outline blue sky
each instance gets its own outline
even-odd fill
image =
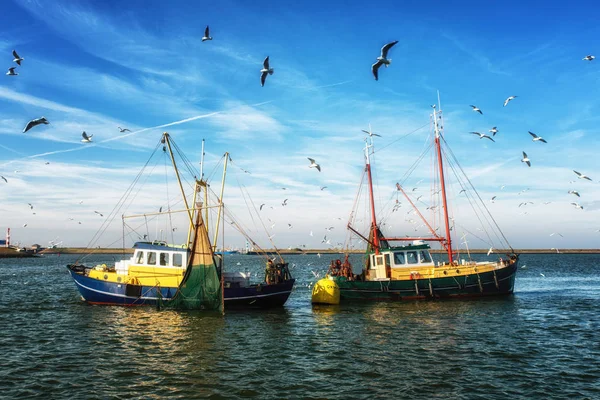
[[[0,172],[9,182],[0,181],[0,231],[11,226],[13,241],[45,244],[58,238],[66,245],[84,246],[103,221],[92,211],[109,211],[127,188],[165,129],[193,160],[200,160],[200,139],[205,138],[208,170],[228,150],[235,162],[230,172],[225,201],[262,246],[269,247],[268,235],[278,247],[321,247],[324,233],[333,244],[345,241],[345,228],[363,168],[363,133],[369,125],[382,136],[375,143],[376,190],[382,203],[395,199],[394,187],[422,151],[431,133],[428,127],[430,108],[440,90],[446,139],[514,248],[600,248],[599,128],[598,99],[600,60],[582,61],[587,54],[600,55],[597,40],[600,30],[595,20],[599,6],[591,2],[573,7],[549,7],[541,2],[464,3],[461,7],[443,2],[377,2],[273,2],[261,8],[250,2],[72,1],[6,1],[1,16],[0,54],[4,54],[4,72],[13,65],[11,52],[15,48],[24,59],[17,76],[2,75],[0,83]],[[373,80],[370,69],[382,45],[395,39],[400,42],[390,51],[391,67],[380,69],[380,81]],[[405,212],[380,215],[396,236],[416,232]],[[269,205],[261,215],[268,233],[247,212],[239,187],[243,186],[254,203]],[[463,210],[460,197],[449,198],[465,229],[458,232],[476,232],[473,219]],[[258,73],[267,54],[275,71],[261,88]],[[431,166],[425,163],[404,184],[410,186],[429,178]],[[52,124],[21,133],[27,121],[44,115]],[[497,125],[496,143],[470,135],[470,131],[486,132]],[[245,240],[226,230],[228,245],[241,246]],[[485,248],[492,244],[467,235],[470,247]],[[161,203],[158,195],[139,200],[150,209]],[[94,135],[94,146],[79,142],[83,131]],[[322,173],[308,167],[307,156],[321,163]],[[531,142],[530,130],[547,139],[547,144]],[[533,160],[531,169],[520,162],[522,150]],[[208,23],[213,41],[199,41]],[[592,182],[578,180],[572,170],[591,176]],[[126,127],[137,133],[123,137],[116,126]],[[121,230],[117,225],[104,243],[111,243]],[[501,104],[510,94],[519,96],[505,108]],[[471,103],[483,109],[483,116],[470,110]],[[425,180],[417,191],[424,195],[429,189]],[[570,189],[580,191],[580,199],[567,193]],[[584,210],[571,206],[577,200]]]

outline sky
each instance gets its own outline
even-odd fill
[[[0,59],[5,71],[15,65],[18,76],[0,76],[0,174],[8,181],[0,180],[0,237],[9,226],[13,243],[80,247],[88,245],[145,163],[165,130],[198,168],[205,139],[205,169],[212,188],[218,193],[221,175],[217,168],[224,152],[231,154],[223,201],[237,220],[260,246],[326,248],[347,242],[346,225],[355,203],[364,167],[365,128],[376,132],[372,162],[379,221],[392,236],[427,234],[394,184],[400,181],[432,224],[440,218],[426,209],[433,204],[431,157],[411,168],[431,142],[430,105],[442,100],[444,139],[513,248],[600,248],[600,165],[597,158],[600,142],[599,118],[600,60],[582,61],[587,54],[600,56],[600,28],[595,20],[600,6],[592,2],[550,7],[541,2],[505,1],[497,4],[432,2],[363,2],[279,1],[260,7],[250,2],[66,1],[6,0],[0,18]],[[478,218],[468,214],[465,196],[449,193],[450,209],[455,225],[453,243],[479,249],[493,246],[477,229]],[[176,199],[178,188],[155,178],[150,192],[139,193],[131,212],[153,212]],[[157,220],[144,228],[149,237],[184,241],[185,222],[180,221],[176,231]],[[387,56],[393,63],[380,71],[377,82],[369,70],[384,44],[398,40]],[[120,215],[95,245],[119,245],[122,230]],[[224,246],[243,247],[246,240],[226,223]],[[261,88],[260,70],[267,55],[274,72]],[[22,133],[27,121],[43,116],[51,122]],[[487,133],[496,125],[495,143],[469,132]],[[209,25],[213,40],[201,42],[205,26]],[[12,61],[12,49],[24,58],[20,67]],[[94,135],[91,143],[81,143],[82,131]],[[309,167],[308,156],[320,163],[321,172]],[[533,142],[528,130],[544,138],[548,143]],[[521,162],[523,150],[531,158],[531,168]],[[448,178],[449,189],[458,192],[462,187]],[[591,177],[592,181],[577,178],[573,169]],[[367,227],[368,215],[355,224]],[[390,211],[398,198],[401,211]],[[475,113],[469,105],[477,105],[484,114]],[[505,98],[518,96],[504,108]],[[265,203],[262,211],[251,210]]]

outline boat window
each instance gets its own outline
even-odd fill
[[[181,267],[182,265],[182,254],[176,253],[174,254],[173,255],[173,266]]]
[[[418,263],[417,252],[415,251],[409,251],[407,252],[406,253],[407,259],[407,263],[410,264],[414,264]]]
[[[148,252],[147,260],[147,264],[152,265],[156,265],[156,253],[154,252]]]
[[[385,255],[385,263],[386,267],[391,265],[391,257],[389,253],[388,253],[386,254]]]
[[[400,252],[398,253],[394,253],[394,264],[399,265],[401,265],[405,263],[405,260],[404,253]]]
[[[169,264],[169,255],[170,254],[161,252],[159,258],[161,267],[162,266],[168,266]]]
[[[423,250],[421,250],[420,253],[420,258],[422,263],[428,263],[432,261],[430,255],[427,251]]]
[[[137,253],[136,264],[143,264],[144,258],[144,252],[142,251],[138,251]]]

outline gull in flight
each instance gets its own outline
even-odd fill
[[[492,253],[493,253],[493,247],[490,247],[487,253],[487,257],[488,256]]]
[[[287,204],[288,199],[286,199],[282,202],[282,206],[286,206]]]
[[[523,160],[522,158],[521,162],[525,162],[530,168],[531,164],[530,160],[525,152],[521,152],[523,153]]]
[[[92,141],[93,134],[88,136],[86,132],[84,130],[82,133],[83,140],[82,138],[81,142],[88,143]]]
[[[542,273],[540,273],[540,276],[544,277],[546,276]]]
[[[497,196],[493,196],[491,199],[491,202],[494,203]]]
[[[14,57],[13,62],[16,62],[19,66],[21,65],[21,61],[25,59],[24,58],[20,57],[16,51],[17,50],[13,50],[12,53]]]
[[[372,65],[371,69],[374,77],[377,82],[378,80],[378,72],[379,68],[384,64],[387,68],[390,64],[392,60],[387,58],[388,52],[398,41],[397,40],[386,44],[381,48],[381,53],[379,57],[377,57],[377,61]]]
[[[204,35],[205,36],[201,38],[202,42],[214,39],[210,36],[209,31],[209,26],[207,25],[205,29]]]
[[[7,183],[8,183],[7,179],[3,176],[0,176],[0,178],[6,182]]]
[[[30,203],[28,203],[28,204],[31,210],[32,209],[34,208],[32,204]]]
[[[591,55],[588,55],[581,60],[584,60],[591,61],[595,59],[595,56]]]
[[[272,75],[274,71],[273,68],[269,68],[269,56],[267,56],[263,62],[263,69],[260,70],[261,74],[261,86],[264,86],[268,74]]]
[[[577,202],[573,202],[571,203],[574,207],[575,205],[575,208],[579,209],[583,209],[583,206],[579,205]]]
[[[491,137],[485,134],[484,134],[477,132],[471,132],[469,133],[479,135],[480,139],[486,138],[492,141],[493,142],[495,142],[495,140]]]
[[[543,137],[537,135],[534,133],[530,131],[527,132],[533,137],[532,141],[540,141],[546,143],[548,142],[542,138]]]
[[[97,211],[95,211],[93,212],[99,215],[99,216],[103,217],[103,214]]]
[[[26,223],[22,225],[24,226],[22,227],[27,227],[27,223]]]
[[[320,165],[316,163],[317,162],[313,159],[309,157],[307,157],[310,162],[309,168],[315,168],[320,172],[321,170]]]
[[[481,110],[476,106],[474,105],[469,105],[472,107],[473,111],[478,112],[481,114],[483,114]]]
[[[265,203],[264,203],[260,205],[259,210],[260,211],[262,211],[262,209],[265,205]]]
[[[592,180],[592,179],[585,175],[578,172],[574,170],[572,171],[577,175],[579,179],[586,179],[590,181]]]
[[[563,235],[557,232],[554,232],[549,235],[550,236],[559,235],[560,237],[564,237]]]
[[[510,101],[511,101],[517,97],[518,96],[509,96],[504,102],[504,107],[506,107]]]
[[[126,132],[131,132],[131,130],[127,128],[123,128],[119,127],[118,128],[121,133]]]
[[[493,135],[494,137],[497,132],[498,132],[497,127],[494,127],[488,131],[491,132]]]
[[[373,133],[372,134],[371,126],[369,123],[369,128],[368,132],[367,130],[363,130],[361,131],[367,134],[371,137],[375,136],[380,137],[381,137],[381,135]]]
[[[320,187],[320,190],[322,191],[327,188],[327,186],[324,186]]]
[[[7,72],[6,75],[13,76],[15,76],[19,74],[15,72],[16,67],[10,67]]]
[[[570,190],[569,189],[568,194],[572,194],[578,196],[576,197],[580,197],[580,195],[578,191],[574,190]]]
[[[23,133],[25,133],[29,130],[38,125],[43,124],[49,124],[49,122],[45,117],[41,117],[41,118],[34,119],[28,122],[25,127],[23,131]]]

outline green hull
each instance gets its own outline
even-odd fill
[[[340,301],[357,300],[382,300],[393,301],[426,298],[473,297],[492,295],[504,295],[513,293],[517,266],[517,262],[500,269],[483,273],[453,277],[447,277],[427,279],[380,281],[350,281],[343,277],[333,277],[340,290]]]

